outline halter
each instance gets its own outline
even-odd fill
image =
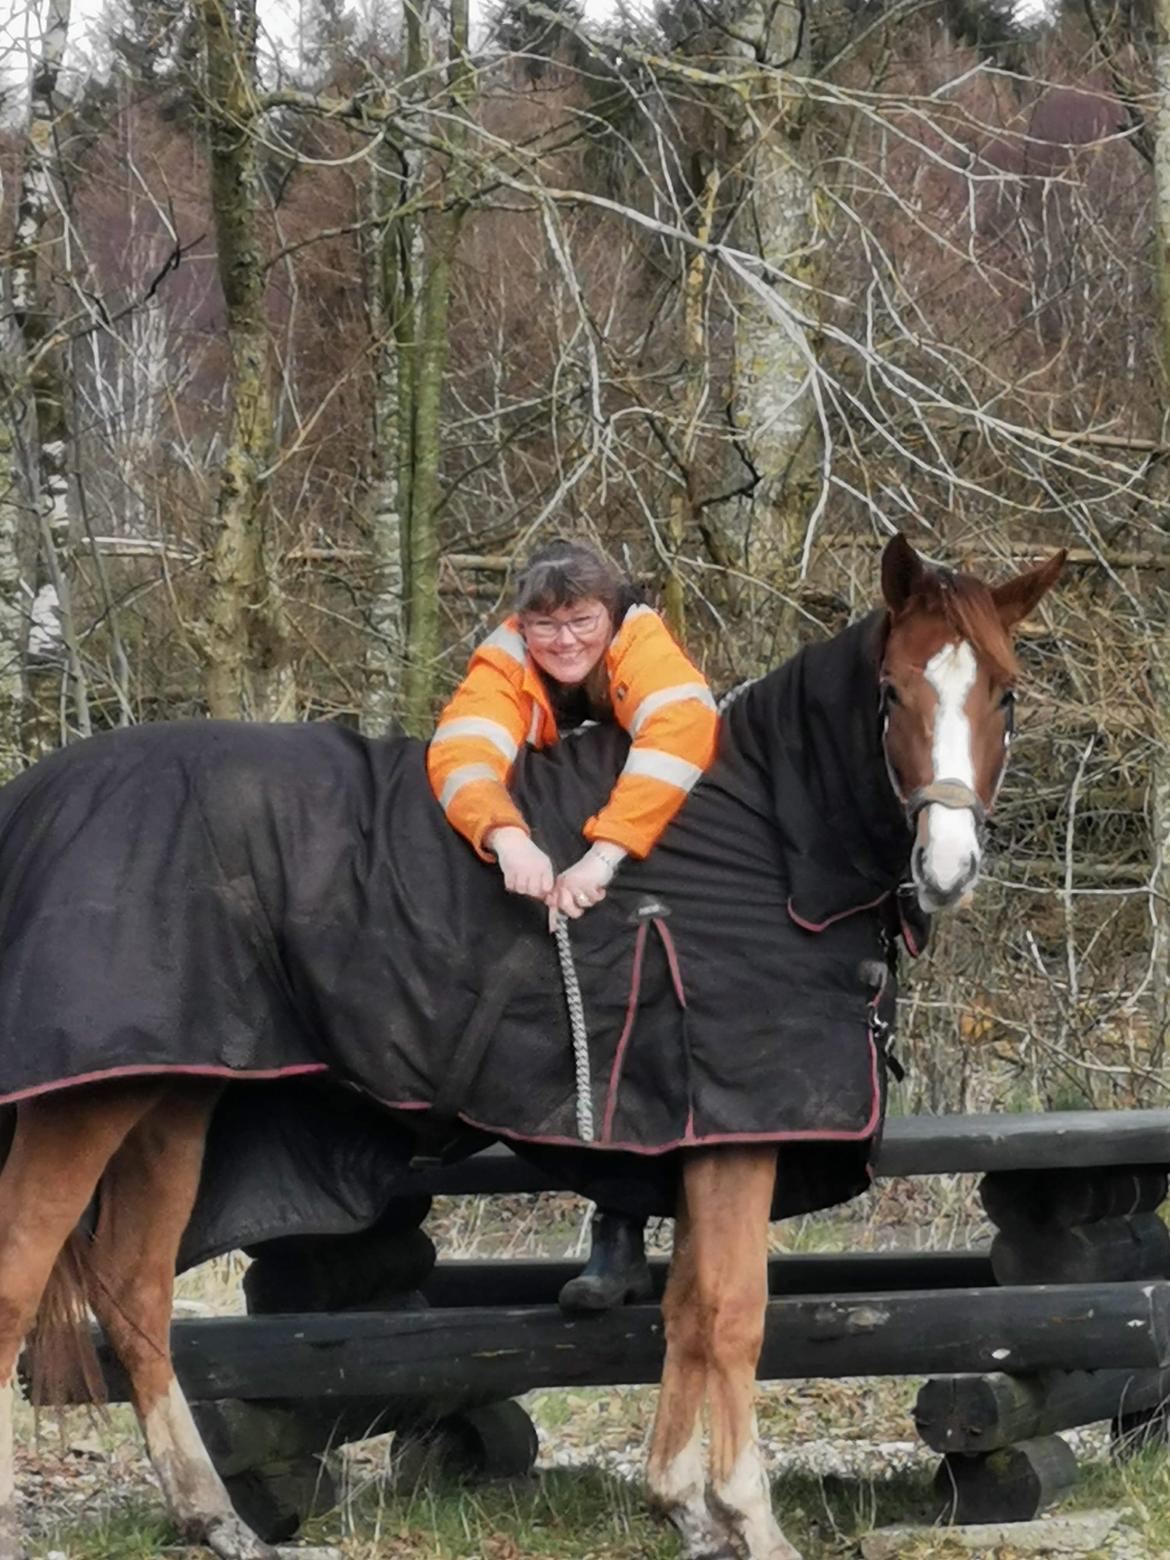
[[[923,809],[930,805],[939,805],[952,810],[970,810],[981,842],[986,829],[989,811],[975,791],[963,781],[950,778],[936,779],[912,792],[908,797],[904,794],[886,748],[890,702],[888,685],[884,683],[880,686],[878,709],[882,750],[888,776],[895,794],[903,806],[909,826],[913,830]],[[997,793],[1006,768],[1007,753],[1013,736],[1015,696],[1013,690],[1009,689],[1004,693],[1005,753],[996,786]]]

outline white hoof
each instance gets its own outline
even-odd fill
[[[206,1525],[203,1542],[221,1560],[278,1560],[278,1550],[265,1543],[236,1515],[211,1518]]]

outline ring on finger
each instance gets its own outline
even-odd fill
[[[590,898],[588,894],[581,892],[576,895],[576,901],[579,906],[584,907],[588,906],[590,903]]]

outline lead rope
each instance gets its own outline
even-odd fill
[[[592,1142],[595,1138],[592,1098],[592,1085],[587,1028],[581,991],[572,953],[568,919],[558,912],[554,934],[571,1029],[576,1089],[576,1118],[579,1137],[585,1142]]]

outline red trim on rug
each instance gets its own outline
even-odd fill
[[[307,1063],[282,1068],[249,1070],[210,1065],[130,1065],[95,1071],[1,1095],[0,1104],[16,1103],[22,1100],[115,1078],[146,1076],[203,1076],[262,1081],[331,1071],[326,1063]]]
[[[889,897],[889,891],[885,891],[874,900],[854,906],[830,916],[820,923],[814,923],[806,920],[799,915],[794,908],[791,898],[787,901],[787,912],[791,920],[803,929],[813,933],[820,933],[833,924],[863,911],[876,907]]]
[[[687,1122],[683,1136],[655,1146],[613,1141],[585,1142],[576,1137],[547,1134],[522,1134],[511,1129],[484,1122],[462,1111],[458,1117],[468,1125],[502,1139],[558,1147],[579,1148],[597,1152],[622,1151],[651,1159],[682,1148],[719,1145],[815,1141],[848,1142],[860,1141],[872,1136],[880,1119],[880,1092],[878,1088],[878,1056],[871,1028],[867,1032],[871,1065],[871,1112],[867,1123],[858,1130],[731,1133],[694,1134],[693,1115]],[[424,1111],[430,1108],[425,1102],[397,1102],[378,1100],[388,1109],[399,1111]]]
[[[918,957],[921,952],[921,948],[914,936],[904,915],[900,901],[898,905],[898,914],[902,938],[907,951],[912,958]]]
[[[681,974],[681,968],[674,943],[664,919],[655,916],[653,923],[657,929],[665,951],[669,966],[676,997],[681,1007],[687,1008],[687,1000]]]
[[[621,1073],[629,1040],[635,1023],[640,992],[643,960],[648,933],[648,923],[644,920],[639,923],[636,938],[629,993],[624,1025],[616,1048],[607,1090],[601,1141],[608,1142],[611,1137]]]

